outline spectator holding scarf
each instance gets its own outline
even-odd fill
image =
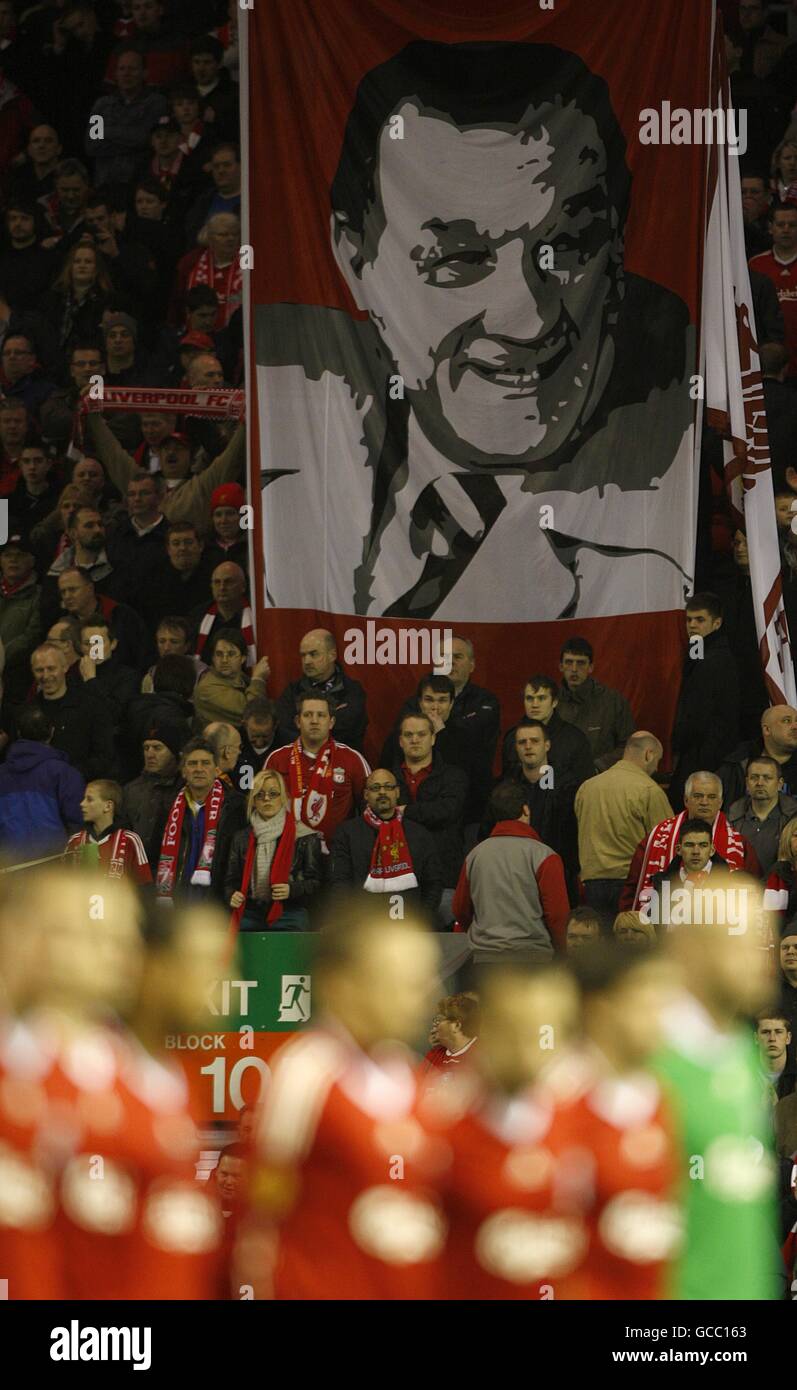
[[[245,823],[245,804],[242,797],[229,793],[220,778],[213,749],[205,739],[195,738],[186,743],[181,756],[181,768],[185,784],[175,799],[168,816],[162,842],[156,876],[157,902],[170,907],[179,896],[192,899],[213,898],[223,900],[227,863],[233,836]]]
[[[233,910],[233,919],[242,931],[302,931],[307,929],[306,901],[318,891],[322,880],[322,849],[319,835],[292,816],[285,781],[279,772],[265,770],[255,775],[247,803],[248,826],[233,836],[225,882],[225,894]]]

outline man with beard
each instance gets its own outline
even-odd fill
[[[432,913],[439,907],[443,884],[443,877],[433,840],[423,826],[406,819],[398,807],[400,786],[392,772],[380,767],[370,773],[365,784],[363,814],[340,825],[332,838],[329,883],[382,895],[383,910],[388,916],[395,906],[395,895],[408,906],[418,900]]]
[[[335,611],[477,621],[495,621],[498,593],[504,622],[613,613],[637,583],[664,609],[676,606],[683,590],[677,501],[689,468],[690,408],[684,385],[693,344],[685,303],[666,289],[623,268],[623,234],[632,187],[622,137],[605,85],[573,54],[543,43],[446,44],[417,41],[366,74],[356,92],[331,190],[333,255],[349,294],[368,323],[322,307],[281,304],[258,308],[256,328],[266,467],[266,541],[273,603]],[[319,548],[304,547],[297,565],[294,516],[305,517],[307,535],[333,534],[354,563],[330,576]],[[339,460],[333,497],[306,460],[323,456]],[[540,527],[540,499],[552,504],[556,527]],[[633,415],[639,430],[630,454],[621,441]],[[554,247],[555,274],[543,269],[540,248]],[[327,442],[310,441],[314,420],[322,420]]]
[[[143,768],[141,774],[124,786],[121,819],[123,824],[128,825],[141,837],[150,863],[157,863],[165,825],[169,812],[182,783],[178,763],[181,747],[186,740],[179,725],[160,721],[150,725],[142,744]]]

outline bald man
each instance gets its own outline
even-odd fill
[[[662,744],[654,734],[643,730],[634,733],[626,743],[622,758],[606,771],[581,783],[575,798],[581,875],[587,903],[598,910],[616,915],[622,890],[637,844],[661,821],[673,815],[668,798],[653,779],[663,754]]]
[[[773,758],[779,766],[782,781],[781,792],[797,798],[797,709],[784,704],[766,709],[761,717],[761,737],[739,745],[723,762],[718,770],[723,786],[723,802],[726,812],[732,803],[744,796],[747,767],[751,758],[764,753]]]
[[[201,657],[209,640],[217,630],[230,627],[241,631],[247,643],[250,665],[254,665],[256,660],[253,616],[247,592],[246,576],[240,566],[228,560],[216,566],[211,575],[212,603],[197,606],[187,615],[197,634],[195,654]]]
[[[363,814],[343,822],[332,837],[328,882],[333,886],[365,889],[380,896],[387,914],[392,902],[397,895],[409,903],[421,903],[432,912],[437,912],[443,889],[443,874],[432,835],[418,822],[405,819],[399,807],[400,788],[396,778],[390,770],[380,768],[371,772],[365,783]]]
[[[321,693],[331,695],[336,702],[335,725],[335,739],[361,752],[368,719],[366,708],[366,693],[362,685],[345,674],[339,662],[334,634],[324,629],[315,629],[306,633],[301,640],[299,650],[302,675],[300,679],[290,682],[278,699],[278,733],[285,744],[295,739],[296,700],[299,695],[309,693]]]

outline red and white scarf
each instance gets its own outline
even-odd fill
[[[363,885],[366,891],[374,893],[385,893],[406,891],[418,887],[418,881],[414,872],[412,858],[403,827],[403,812],[397,809],[393,817],[385,822],[368,807],[363,814],[363,820],[377,832],[372,852],[368,875]]]
[[[204,130],[204,122],[200,120],[196,121],[187,136],[183,135],[177,148],[186,156],[190,155],[200,142],[203,136]]]
[[[681,827],[688,814],[683,811],[677,816],[660,822],[651,832],[646,845],[633,905],[634,912],[640,909],[642,892],[649,888],[653,877],[669,868],[675,857]],[[745,869],[745,843],[743,837],[730,826],[724,813],[720,810],[714,822],[712,836],[714,851],[735,870]]]
[[[240,629],[247,645],[247,661],[250,666],[255,666],[257,659],[257,654],[255,642],[252,610],[247,604],[241,612],[241,620]],[[203,651],[213,627],[218,611],[218,605],[214,602],[207,609],[202,619],[198,632],[195,650],[195,655],[201,658]]]
[[[189,273],[186,287],[187,291],[198,285],[208,285],[217,292],[222,320],[216,327],[223,327],[227,325],[233,313],[241,303],[242,295],[242,273],[239,256],[235,256],[229,267],[217,267],[212,251],[205,249]]]
[[[183,825],[187,803],[186,792],[184,787],[175,799],[164,830],[157,872],[157,898],[161,903],[172,904]],[[223,782],[216,778],[205,803],[206,815],[204,839],[198,862],[190,880],[193,886],[209,886],[211,881],[211,871],[216,844],[217,830],[225,796],[225,788]]]
[[[305,782],[302,760],[302,745],[300,737],[291,746],[289,772],[289,793],[292,800],[296,819],[316,830],[321,825],[326,815],[328,803],[328,785],[332,776],[332,762],[335,745],[334,740],[328,740],[318,752],[309,776]]]
[[[156,155],[152,160],[150,170],[152,177],[168,191],[179,172],[184,158],[184,154],[178,145],[178,151],[169,165],[162,164]]]

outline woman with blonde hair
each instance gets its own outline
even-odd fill
[[[767,878],[764,899],[764,906],[767,911],[777,914],[776,923],[779,927],[791,919],[797,911],[797,815],[787,821],[782,830],[778,846],[778,857]]]
[[[645,949],[654,946],[657,942],[657,934],[654,924],[638,911],[625,911],[618,914],[613,923],[613,936],[615,941],[625,946],[637,947]]]
[[[225,883],[225,894],[242,931],[302,931],[307,929],[307,914],[304,904],[320,889],[323,873],[322,846],[319,834],[294,819],[284,779],[278,771],[265,769],[254,777],[247,804],[249,827],[237,832],[232,839]]]
[[[787,134],[775,149],[771,161],[771,184],[778,200],[782,202],[789,196],[791,191],[797,185],[797,139]]]

